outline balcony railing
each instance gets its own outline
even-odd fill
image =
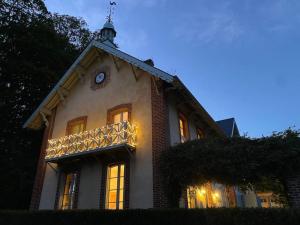
[[[46,150],[46,154],[45,159],[48,160],[69,156],[96,150],[101,150],[101,148],[104,148],[116,146],[123,144],[127,144],[131,147],[135,147],[136,143],[136,126],[129,123],[130,122],[125,121],[120,123],[108,125],[104,127],[82,132],[82,133],[70,135],[55,139],[48,140],[48,147]]]

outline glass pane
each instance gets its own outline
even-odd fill
[[[128,112],[126,111],[127,112],[123,112],[123,116],[122,121],[128,121]]]
[[[116,202],[117,198],[117,191],[116,190],[114,191],[109,191],[109,197],[108,195],[109,199],[108,201],[111,202]]]
[[[111,167],[110,168],[110,173],[109,178],[113,178],[118,177],[118,166],[113,166]]]
[[[110,202],[108,205],[108,209],[116,209],[116,203],[114,202]]]
[[[120,113],[113,116],[113,122],[116,123],[120,123],[121,121],[121,114]]]
[[[121,177],[120,180],[119,188],[122,189],[124,188],[124,177]]]
[[[109,185],[109,190],[116,190],[117,188],[117,183],[118,179],[116,178],[112,178],[111,180],[110,178]]]
[[[74,198],[75,194],[74,195],[76,188],[76,182],[77,174],[75,173],[71,173],[66,175],[64,189],[63,191],[62,204],[61,208],[64,209],[72,209],[73,207]]]
[[[70,136],[72,134],[77,134],[83,132],[84,125],[83,122],[79,122],[81,123],[78,123],[71,125],[69,132]]]
[[[119,209],[123,209],[124,202],[123,204],[123,202],[119,202]]]
[[[124,199],[124,190],[123,189],[119,191],[119,200],[121,203]]]
[[[180,125],[180,129],[183,130],[184,127],[182,119],[179,120]]]
[[[125,167],[123,163],[121,166],[120,164],[120,175],[121,177],[124,176],[124,171]]]

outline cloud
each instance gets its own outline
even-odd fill
[[[134,55],[134,54],[137,55],[141,54],[141,49],[147,47],[147,46],[149,42],[149,38],[145,30],[139,29],[130,30],[126,29],[126,30],[121,29],[119,32],[119,36],[118,34],[116,41],[123,51],[128,52]]]
[[[200,11],[199,11],[181,15],[177,24],[173,31],[176,37],[185,40],[189,42],[208,43],[217,42],[225,42],[230,43],[238,39],[243,33],[243,28],[238,20],[230,10],[226,3],[223,7],[213,8],[204,8],[204,5]]]
[[[268,32],[275,33],[282,33],[290,31],[297,31],[300,24],[300,17],[299,13],[300,9],[300,0],[264,0],[257,6],[258,10],[262,23]]]
[[[145,7],[150,8],[156,6],[165,4],[167,0],[121,0],[118,2],[121,6],[122,5],[129,7],[129,8],[134,7]]]

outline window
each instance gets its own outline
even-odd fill
[[[130,123],[131,117],[131,104],[123,104],[118,106],[111,108],[113,109],[109,109],[107,115],[107,123],[110,124],[114,124],[126,121],[129,121]]]
[[[106,189],[106,197],[105,208],[108,209],[123,209],[124,207],[124,185],[125,169],[125,165],[123,164],[117,164],[119,165],[114,165],[108,166],[107,172]]]
[[[202,130],[201,129],[197,129],[197,139],[203,139],[204,138],[204,134]]]
[[[202,188],[199,189],[194,187],[188,187],[187,190],[187,198],[188,208],[207,208],[208,206],[208,200],[207,196],[206,189],[202,187]]]
[[[75,172],[71,173],[68,173],[64,175],[63,189],[60,198],[60,203],[59,208],[64,210],[67,209],[74,209],[75,204],[76,192],[78,184],[78,174]]]
[[[188,124],[186,119],[180,112],[179,117],[179,123],[180,135],[180,139],[181,143],[183,143],[187,141],[188,139]]]
[[[229,193],[228,188],[227,188],[223,185],[216,183],[209,183],[199,186],[189,186],[187,189],[187,204],[188,208],[207,208],[216,207],[214,208],[221,207],[232,207],[236,206],[235,201],[235,193]]]
[[[86,124],[87,118],[86,116],[84,117],[79,117],[68,122],[67,124],[66,135],[68,135],[77,134],[83,132],[86,128]]]
[[[275,195],[271,192],[264,192],[262,193],[257,193],[257,196],[261,207],[264,208],[276,208],[283,207],[279,200],[278,196]]]
[[[123,121],[128,121],[128,111],[123,111],[119,112],[113,115],[113,121],[114,125],[116,123],[125,122]]]

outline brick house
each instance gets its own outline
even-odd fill
[[[114,209],[167,207],[168,203],[162,188],[162,177],[158,169],[160,153],[172,145],[192,139],[214,136],[227,137],[225,136],[240,135],[234,119],[216,122],[212,118],[180,80],[177,76],[171,75],[155,67],[152,60],[142,61],[119,50],[114,42],[116,32],[110,17],[102,28],[99,39],[92,41],[76,60],[49,94],[25,123],[24,128],[39,129],[45,125],[45,129],[31,203],[31,209]],[[257,206],[257,196],[253,193],[248,196],[239,193],[233,188],[225,188],[217,184],[208,184],[206,190],[198,189],[205,194],[205,201],[196,196],[196,189],[192,186],[183,194],[181,206],[192,208],[197,207],[240,206]],[[228,198],[224,200],[225,193]]]

